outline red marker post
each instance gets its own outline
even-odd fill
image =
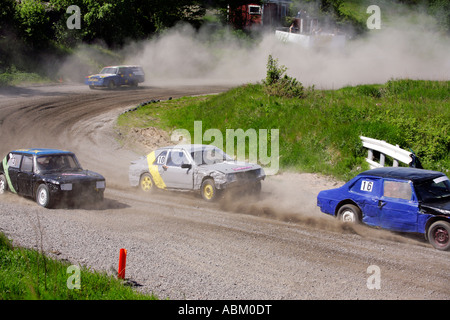
[[[119,263],[118,272],[118,278],[120,279],[124,279],[125,277],[126,260],[127,250],[122,248],[123,249],[120,249]]]

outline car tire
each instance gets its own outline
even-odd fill
[[[103,203],[104,199],[104,192],[102,191],[100,192],[97,194],[96,194],[95,198],[95,202],[98,203]]]
[[[141,191],[146,193],[153,192],[156,186],[155,185],[151,175],[148,173],[144,173],[141,177],[139,183],[139,187]]]
[[[112,80],[111,79],[108,83],[107,87],[111,90],[116,88],[115,82]]]
[[[428,229],[427,236],[430,243],[433,247],[439,250],[444,250],[442,251],[450,250],[450,242],[449,238],[450,234],[450,223],[445,221],[435,221]]]
[[[202,182],[201,189],[201,194],[203,199],[207,201],[213,201],[217,199],[219,194],[219,191],[215,186],[214,180],[211,178],[207,178]]]
[[[262,181],[257,181],[259,182],[253,183],[251,184],[250,189],[250,195],[255,197],[258,198],[260,196],[262,187],[261,182]]]
[[[0,194],[4,194],[8,189],[7,181],[5,176],[4,174],[0,174]]]
[[[337,216],[339,220],[345,223],[360,223],[361,219],[361,211],[357,206],[350,204],[346,204],[341,207],[338,211],[338,215]]]
[[[42,184],[37,188],[36,195],[36,202],[41,206],[47,208],[51,208],[52,206],[52,201],[49,189],[47,185],[43,184]]]

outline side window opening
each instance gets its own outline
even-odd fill
[[[22,161],[21,168],[20,168],[22,172],[32,172],[33,166],[33,158],[30,156],[24,156]]]
[[[384,185],[383,196],[385,197],[401,199],[406,200],[411,200],[412,196],[412,191],[410,183],[406,181],[394,181],[386,180],[384,181]]]
[[[381,184],[381,183],[380,179],[369,177],[362,177],[362,178],[355,182],[355,183],[350,189],[350,191],[356,193],[366,195],[372,195],[376,196],[380,194]]]
[[[179,167],[183,164],[189,163],[189,162],[185,154],[182,150],[172,150],[169,154],[166,165],[169,166],[174,166]]]
[[[18,154],[15,154],[11,153],[8,155],[7,162],[8,167],[13,168],[19,168],[22,159],[22,155]]]
[[[157,155],[153,164],[158,165],[164,165],[166,161],[167,151],[163,151]]]

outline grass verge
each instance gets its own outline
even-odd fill
[[[365,159],[367,152],[362,146],[359,136],[361,135],[397,144],[404,149],[411,149],[419,156],[425,168],[442,171],[448,173],[450,168],[450,81],[400,80],[391,80],[384,84],[362,85],[334,90],[305,90],[304,98],[292,98],[267,94],[263,84],[253,84],[245,85],[215,96],[184,98],[145,105],[132,112],[123,113],[118,120],[118,127],[128,128],[133,127],[144,128],[153,126],[169,131],[176,129],[187,129],[194,138],[194,121],[202,121],[203,131],[212,128],[219,129],[225,136],[226,129],[280,129],[280,168],[314,172],[335,176],[340,179],[349,179],[359,172],[368,168]],[[207,144],[212,142],[203,140]]]
[[[14,247],[11,242],[4,234],[0,232],[0,300],[156,300],[158,297],[138,293],[128,286],[124,286],[124,281],[100,272],[94,272],[84,267],[80,267],[80,288],[68,289],[68,279],[71,285],[77,284],[74,280],[75,273],[67,273],[70,264],[52,259],[37,251]]]

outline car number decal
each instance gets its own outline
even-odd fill
[[[164,165],[165,161],[165,159],[166,157],[161,155],[161,156],[158,157],[156,163],[159,165]]]
[[[361,183],[361,191],[372,192],[373,188],[373,181],[363,180]]]

